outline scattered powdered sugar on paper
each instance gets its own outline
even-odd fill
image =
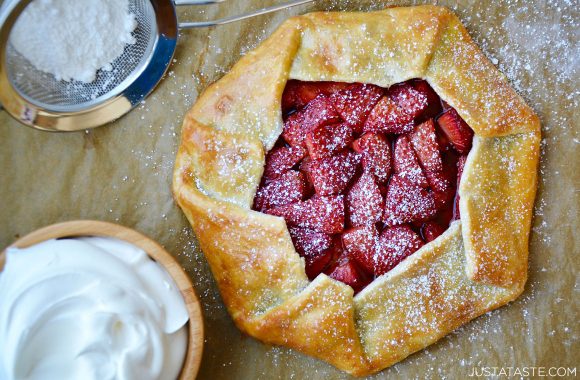
[[[95,80],[98,69],[112,71],[111,63],[122,54],[126,45],[136,43],[132,33],[137,26],[135,15],[129,13],[129,0],[36,0],[29,5],[18,19],[10,35],[10,41],[16,50],[35,66],[39,70],[52,74],[59,80],[69,81],[74,80],[89,83]]]

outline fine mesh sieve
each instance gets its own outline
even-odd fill
[[[104,98],[116,95],[126,88],[129,83],[141,72],[146,64],[155,44],[157,31],[153,6],[149,0],[130,0],[129,11],[134,14],[137,22],[137,27],[133,33],[136,43],[126,46],[122,55],[112,62],[113,69],[109,71],[99,70],[95,81],[88,83],[73,81],[56,80],[54,76],[38,70],[28,61],[17,52],[9,41],[6,51],[6,68],[7,76],[15,90],[29,101],[46,108],[50,108],[64,112],[71,112],[90,107],[101,102]]]
[[[178,24],[175,7],[179,5],[196,5],[221,2],[225,0],[129,0],[129,11],[135,15],[137,26],[133,33],[136,43],[126,46],[123,54],[112,62],[112,71],[99,70],[94,81],[90,83],[58,80],[52,75],[38,70],[10,44],[10,35],[14,24],[27,5],[34,0],[12,0],[3,6],[0,18],[0,102],[9,113],[23,123],[38,129],[57,131],[67,131],[80,130],[100,126],[120,117],[144,99],[161,79],[165,73],[172,59],[176,45],[178,28],[189,28],[219,25],[313,1],[309,0],[293,1],[245,14],[207,22],[186,22]]]

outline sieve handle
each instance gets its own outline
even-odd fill
[[[206,27],[221,25],[243,20],[257,16],[300,5],[316,1],[314,0],[295,0],[280,4],[260,9],[239,15],[227,17],[215,20],[198,22],[180,22],[177,26],[181,29],[186,29]],[[174,4],[177,6],[186,5],[197,5],[223,3],[226,0],[174,0]]]

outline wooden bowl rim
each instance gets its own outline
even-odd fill
[[[152,259],[161,264],[173,279],[183,296],[189,317],[188,325],[188,346],[185,359],[179,379],[184,380],[194,379],[197,375],[202,358],[204,334],[204,327],[201,307],[190,278],[175,258],[168,253],[160,244],[148,237],[130,228],[113,223],[93,220],[74,220],[50,225],[36,230],[18,239],[0,253],[0,272],[4,266],[6,258],[6,249],[11,247],[24,248],[50,239],[86,236],[113,237],[130,243],[144,250]]]

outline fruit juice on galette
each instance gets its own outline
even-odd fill
[[[388,272],[424,245],[442,234],[453,220],[460,219],[457,192],[465,160],[472,146],[473,131],[451,106],[442,101],[426,81],[414,79],[385,88],[369,84],[353,83],[288,81],[282,99],[284,130],[274,148],[267,154],[263,177],[254,200],[254,210],[285,218],[296,251],[305,259],[306,272],[310,280],[322,273],[351,286],[358,293],[375,278]]]

